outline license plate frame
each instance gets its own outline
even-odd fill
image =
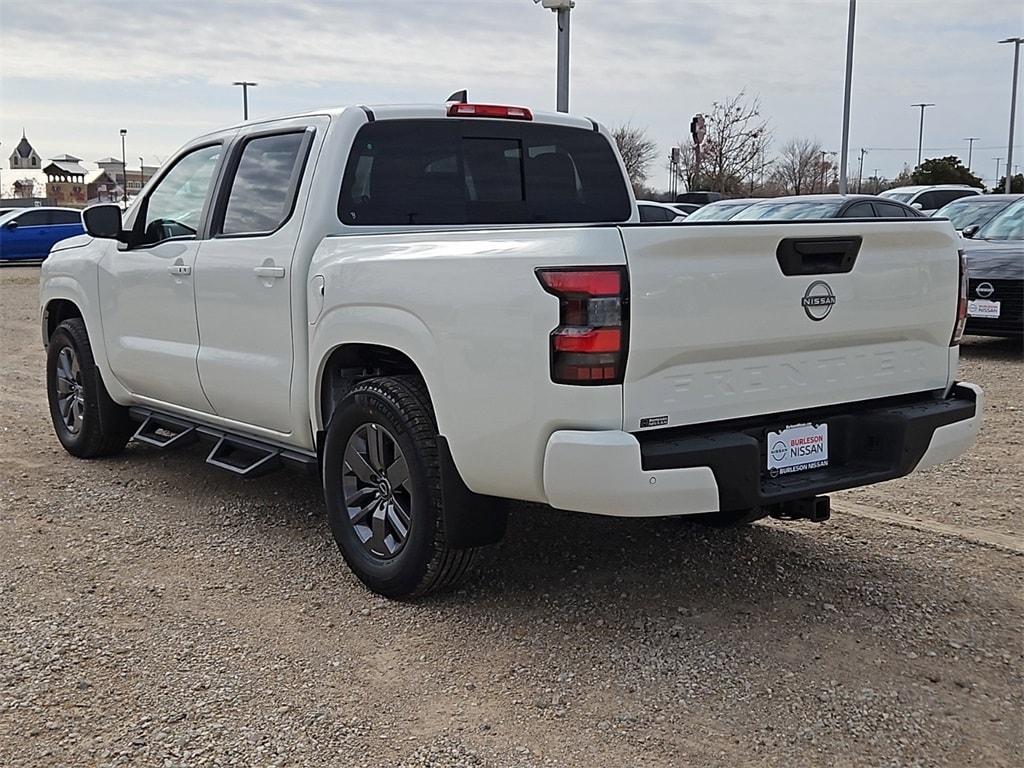
[[[827,467],[829,462],[828,422],[787,425],[777,430],[766,430],[765,438],[766,450],[766,471],[772,478]]]
[[[967,316],[980,319],[999,319],[1001,314],[1001,302],[997,300],[977,299],[968,300]]]

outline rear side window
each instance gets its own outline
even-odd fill
[[[596,131],[526,122],[444,119],[378,121],[363,126],[357,135],[346,167],[339,204],[339,218],[346,225],[430,225],[599,222],[628,220],[630,213],[629,193],[610,143]]]
[[[874,212],[870,202],[859,202],[852,205],[845,210],[843,214],[843,218],[874,218]]]
[[[888,203],[880,202],[876,201],[874,204],[880,218],[903,218],[908,217],[908,211],[901,206]]]
[[[55,225],[82,224],[82,219],[81,214],[75,211],[50,211],[50,223]]]
[[[301,171],[301,160],[306,155],[302,151],[305,134],[300,132],[258,137],[248,140],[244,145],[231,181],[220,233],[226,235],[270,233],[279,228],[290,215]]]

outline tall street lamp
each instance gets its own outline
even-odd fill
[[[1015,121],[1016,103],[1020,49],[1020,45],[1024,40],[1021,36],[998,41],[1000,44],[1009,43],[1014,43],[1014,55],[1011,98],[1008,147],[1007,154],[1004,192],[1009,194],[1011,187],[1011,174]]]
[[[249,119],[248,106],[248,99],[247,95],[249,87],[255,87],[259,84],[249,81],[235,81],[232,86],[239,86],[242,88],[243,96],[243,119],[247,121]]]
[[[849,7],[846,66],[843,121],[840,167],[839,190],[840,194],[847,194],[847,164],[849,148],[849,130],[851,103],[855,17],[856,11],[856,0],[850,0]]]
[[[927,107],[934,106],[936,105],[933,103],[918,103],[910,105],[921,109],[920,115],[919,138],[917,160],[917,166],[921,166],[922,157],[923,135],[924,114]]]
[[[994,159],[996,163],[996,170],[994,178],[993,190],[995,187],[998,183],[1001,166],[1002,157],[997,157],[992,159]]]
[[[971,171],[973,146],[974,141],[979,140],[979,137],[966,137],[962,140],[969,141],[969,148],[968,165],[967,167],[968,171]]]
[[[126,157],[125,144],[127,129],[120,129],[120,134],[122,146],[122,168],[123,176],[122,199],[123,209],[127,210],[127,184]]]
[[[570,11],[575,5],[575,0],[532,0],[545,8],[549,9],[556,13],[557,19],[557,85],[556,110],[564,113],[569,111],[570,20]]]

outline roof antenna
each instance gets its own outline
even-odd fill
[[[466,89],[462,89],[451,94],[446,101],[446,103],[468,103],[468,92]]]

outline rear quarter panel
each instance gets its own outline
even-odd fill
[[[542,290],[534,271],[540,267],[566,265],[620,265],[625,262],[621,239],[615,227],[553,227],[541,229],[513,228],[341,236],[327,238],[316,251],[309,275],[324,277],[324,311],[309,328],[311,370],[310,393],[314,424],[321,429],[330,414],[319,413],[319,387],[326,358],[341,343],[361,342],[396,348],[412,359],[423,374],[435,409],[439,430],[449,441],[455,462],[467,486],[479,493],[544,502],[542,467],[545,444],[556,429],[618,429],[623,421],[620,386],[580,387],[552,384],[549,369],[549,335],[558,323],[558,300]]]

